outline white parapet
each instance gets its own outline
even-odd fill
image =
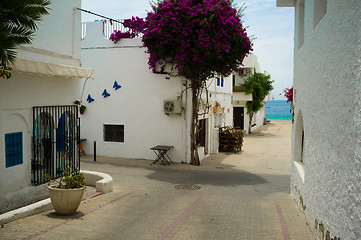
[[[113,191],[113,180],[111,176],[107,174],[93,171],[88,171],[82,170],[80,171],[83,175],[84,174],[85,179],[84,180],[85,185],[88,185],[96,187],[96,191],[99,192],[108,193]]]

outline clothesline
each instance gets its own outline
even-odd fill
[[[91,11],[79,8],[76,8],[76,9],[90,14],[101,17],[102,18],[107,19],[111,22],[109,23],[112,24],[112,22],[117,22],[123,24],[123,23],[119,21],[105,16],[95,13],[91,12]]]

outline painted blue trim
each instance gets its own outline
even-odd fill
[[[220,78],[217,78],[217,86],[220,86]]]
[[[66,145],[67,127],[67,112],[63,113],[59,120],[58,124],[58,128],[56,130],[56,150],[59,151],[66,151]]]
[[[224,85],[224,79],[222,77],[221,82],[221,87],[225,86]]]
[[[23,139],[22,132],[18,132],[14,133],[11,133],[5,134],[5,160],[6,168],[7,168],[18,165],[23,164]]]

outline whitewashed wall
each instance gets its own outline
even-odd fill
[[[295,114],[295,121],[293,129],[293,139],[291,173],[291,191],[310,224],[310,228],[318,239],[360,239],[361,233],[361,110],[361,66],[360,62],[361,42],[360,34],[361,30],[360,0],[328,0],[325,16],[318,22],[314,22],[320,13],[320,1],[307,0],[303,2],[297,0],[295,10],[296,23],[295,31],[294,92]],[[304,146],[302,151],[302,130],[304,130]],[[304,18],[302,16],[302,4],[304,4]],[[304,21],[304,29],[300,29],[302,25],[302,17]]]
[[[233,75],[235,76],[235,86],[239,86],[244,83],[244,81],[249,77],[251,73],[257,72],[261,72],[260,63],[259,65],[258,58],[254,53],[250,54],[244,59],[242,68],[244,68],[244,74],[240,74],[233,71]],[[249,114],[247,114],[246,101],[252,101],[252,94],[247,95],[243,92],[233,92],[233,107],[244,107],[244,130],[246,130],[248,135],[249,125]],[[263,125],[265,116],[265,102],[264,107],[254,115],[251,125],[256,124],[255,126],[251,128],[251,132],[257,129]]]
[[[29,74],[12,71],[12,76],[9,80],[0,78],[0,183],[0,213],[2,213],[27,204],[43,199],[49,195],[45,185],[35,187],[31,185],[31,133],[33,124],[32,106],[57,105],[68,105],[73,104],[74,100],[79,99],[80,85],[80,80],[75,78],[51,77],[35,74]],[[41,62],[47,62],[71,65],[74,66],[80,66],[80,15],[79,11],[73,11],[73,7],[80,7],[80,0],[53,0],[51,6],[50,15],[44,16],[35,37],[33,44],[18,48],[18,58]],[[5,168],[5,133],[23,132],[23,164],[7,168]]]
[[[31,44],[32,45],[23,45],[18,48],[18,58],[29,60],[34,60],[42,62],[51,63],[62,64],[76,66],[80,66],[80,46],[81,34],[80,11],[73,8],[78,7],[80,8],[81,0],[52,0],[50,7],[49,14],[42,17],[43,20],[38,24],[39,30],[35,32],[35,37]]]
[[[232,77],[225,77],[223,81],[223,87],[221,83],[219,87],[217,84],[217,77],[207,80],[208,94],[209,94],[208,98],[210,107],[208,117],[209,124],[208,133],[208,153],[213,154],[217,154],[219,150],[219,144],[218,140],[219,130],[218,126],[224,127],[225,126],[233,126],[233,117],[232,94]],[[212,107],[217,107],[217,110],[214,112]],[[223,78],[219,75],[220,81]]]
[[[85,86],[82,101],[87,107],[86,111],[81,117],[81,136],[86,139],[85,144],[85,152],[93,155],[93,142],[97,141],[97,155],[130,158],[155,159],[155,155],[149,148],[158,145],[170,145],[175,147],[168,153],[172,160],[178,162],[188,162],[189,136],[189,125],[187,121],[187,113],[183,111],[182,116],[174,115],[165,115],[163,111],[163,100],[176,100],[184,88],[182,79],[177,77],[166,79],[167,75],[152,73],[147,64],[148,56],[142,46],[140,38],[124,39],[115,44],[103,36],[102,29],[102,22],[87,23],[87,31],[86,36],[82,43],[82,58],[83,66],[94,69],[95,80],[88,80]],[[124,142],[105,142],[103,136],[103,124],[117,124],[124,125]],[[116,91],[112,88],[115,80],[122,87]],[[111,95],[105,99],[101,95],[105,88]],[[91,103],[86,102],[88,94],[96,100]],[[187,106],[186,93],[183,100],[183,107]]]
[[[134,158],[154,159],[155,155],[149,148],[159,144],[175,146],[168,154],[175,162],[190,162],[189,143],[191,112],[191,93],[186,91],[183,97],[183,105],[185,109],[181,116],[173,115],[168,116],[163,113],[163,101],[175,99],[180,95],[184,88],[184,80],[175,76],[166,80],[167,75],[155,74],[148,69],[148,55],[142,45],[140,38],[130,39],[122,39],[116,44],[105,38],[102,32],[102,22],[86,23],[86,35],[82,43],[82,60],[83,66],[93,68],[95,72],[95,81],[88,80],[85,86],[82,101],[87,107],[86,112],[82,117],[81,131],[82,138],[86,138],[85,145],[85,152],[93,154],[93,145],[95,140],[97,144],[97,154],[107,156]],[[218,114],[214,114],[211,108],[208,113],[198,118],[206,120],[206,146],[198,149],[201,159],[212,153],[218,153],[218,129],[215,129],[215,115],[217,115],[220,126],[233,125],[232,90],[232,82],[230,78],[225,78],[223,86],[217,86],[217,78],[207,80],[209,104],[213,107],[218,102],[224,110]],[[125,143],[104,142],[103,137],[103,125],[109,123],[124,125],[125,131]],[[101,94],[105,88],[112,95],[104,99]],[[91,103],[85,102],[89,93],[96,100]],[[115,80],[122,88],[116,91],[112,87]],[[206,101],[205,92],[202,97]]]

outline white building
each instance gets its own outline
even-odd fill
[[[245,58],[243,62],[242,70],[239,72],[235,72],[231,75],[233,88],[233,112],[234,126],[240,127],[248,132],[249,120],[249,115],[247,114],[247,110],[246,105],[247,101],[252,101],[252,94],[245,95],[245,91],[244,87],[240,87],[248,77],[255,72],[262,72],[256,55],[251,54]],[[255,130],[264,124],[266,104],[264,101],[264,105],[261,110],[254,114],[251,124],[251,131]]]
[[[281,7],[295,7],[294,80],[294,90],[295,120],[293,130],[293,135],[291,173],[291,192],[305,215],[317,239],[360,239],[361,231],[361,96],[361,1],[355,0],[277,0],[277,5]]]
[[[10,79],[0,79],[0,157],[2,164],[0,164],[0,213],[5,212],[48,197],[47,184],[43,184],[46,180],[43,176],[46,172],[55,177],[59,172],[60,165],[64,162],[63,157],[77,164],[78,158],[77,138],[79,134],[78,129],[78,107],[74,105],[74,101],[80,99],[80,91],[81,83],[79,79],[92,77],[92,70],[80,68],[80,47],[81,33],[80,12],[73,8],[80,7],[80,0],[52,0],[49,12],[38,25],[39,28],[31,45],[25,45],[18,48],[18,54]]]
[[[140,38],[128,39],[123,39],[115,44],[104,36],[104,31],[109,31],[108,26],[101,21],[94,22],[86,23],[86,33],[82,43],[82,62],[84,66],[94,69],[95,81],[89,81],[85,82],[82,100],[82,104],[86,105],[87,109],[81,117],[82,121],[82,138],[87,139],[84,143],[86,153],[93,154],[93,144],[96,140],[96,153],[105,156],[148,159],[154,159],[156,155],[149,149],[157,145],[165,145],[174,146],[168,154],[174,162],[190,162],[191,95],[190,91],[185,89],[188,81],[179,77],[173,77],[166,74],[154,74],[148,67],[148,54],[146,54]],[[218,153],[218,126],[233,126],[233,113],[232,98],[233,88],[232,77],[224,79],[218,77],[207,81],[209,111],[199,117],[204,127],[200,133],[198,151],[201,159],[212,153]],[[180,102],[180,108],[173,114],[164,114],[165,101],[176,101]],[[201,107],[205,107],[207,98],[204,92]],[[111,132],[120,134],[119,139],[115,139]],[[244,130],[248,128],[248,121],[245,115],[246,123]],[[237,101],[240,106],[244,106],[245,102]],[[250,68],[254,66],[245,65]],[[250,99],[248,95],[246,99]]]

